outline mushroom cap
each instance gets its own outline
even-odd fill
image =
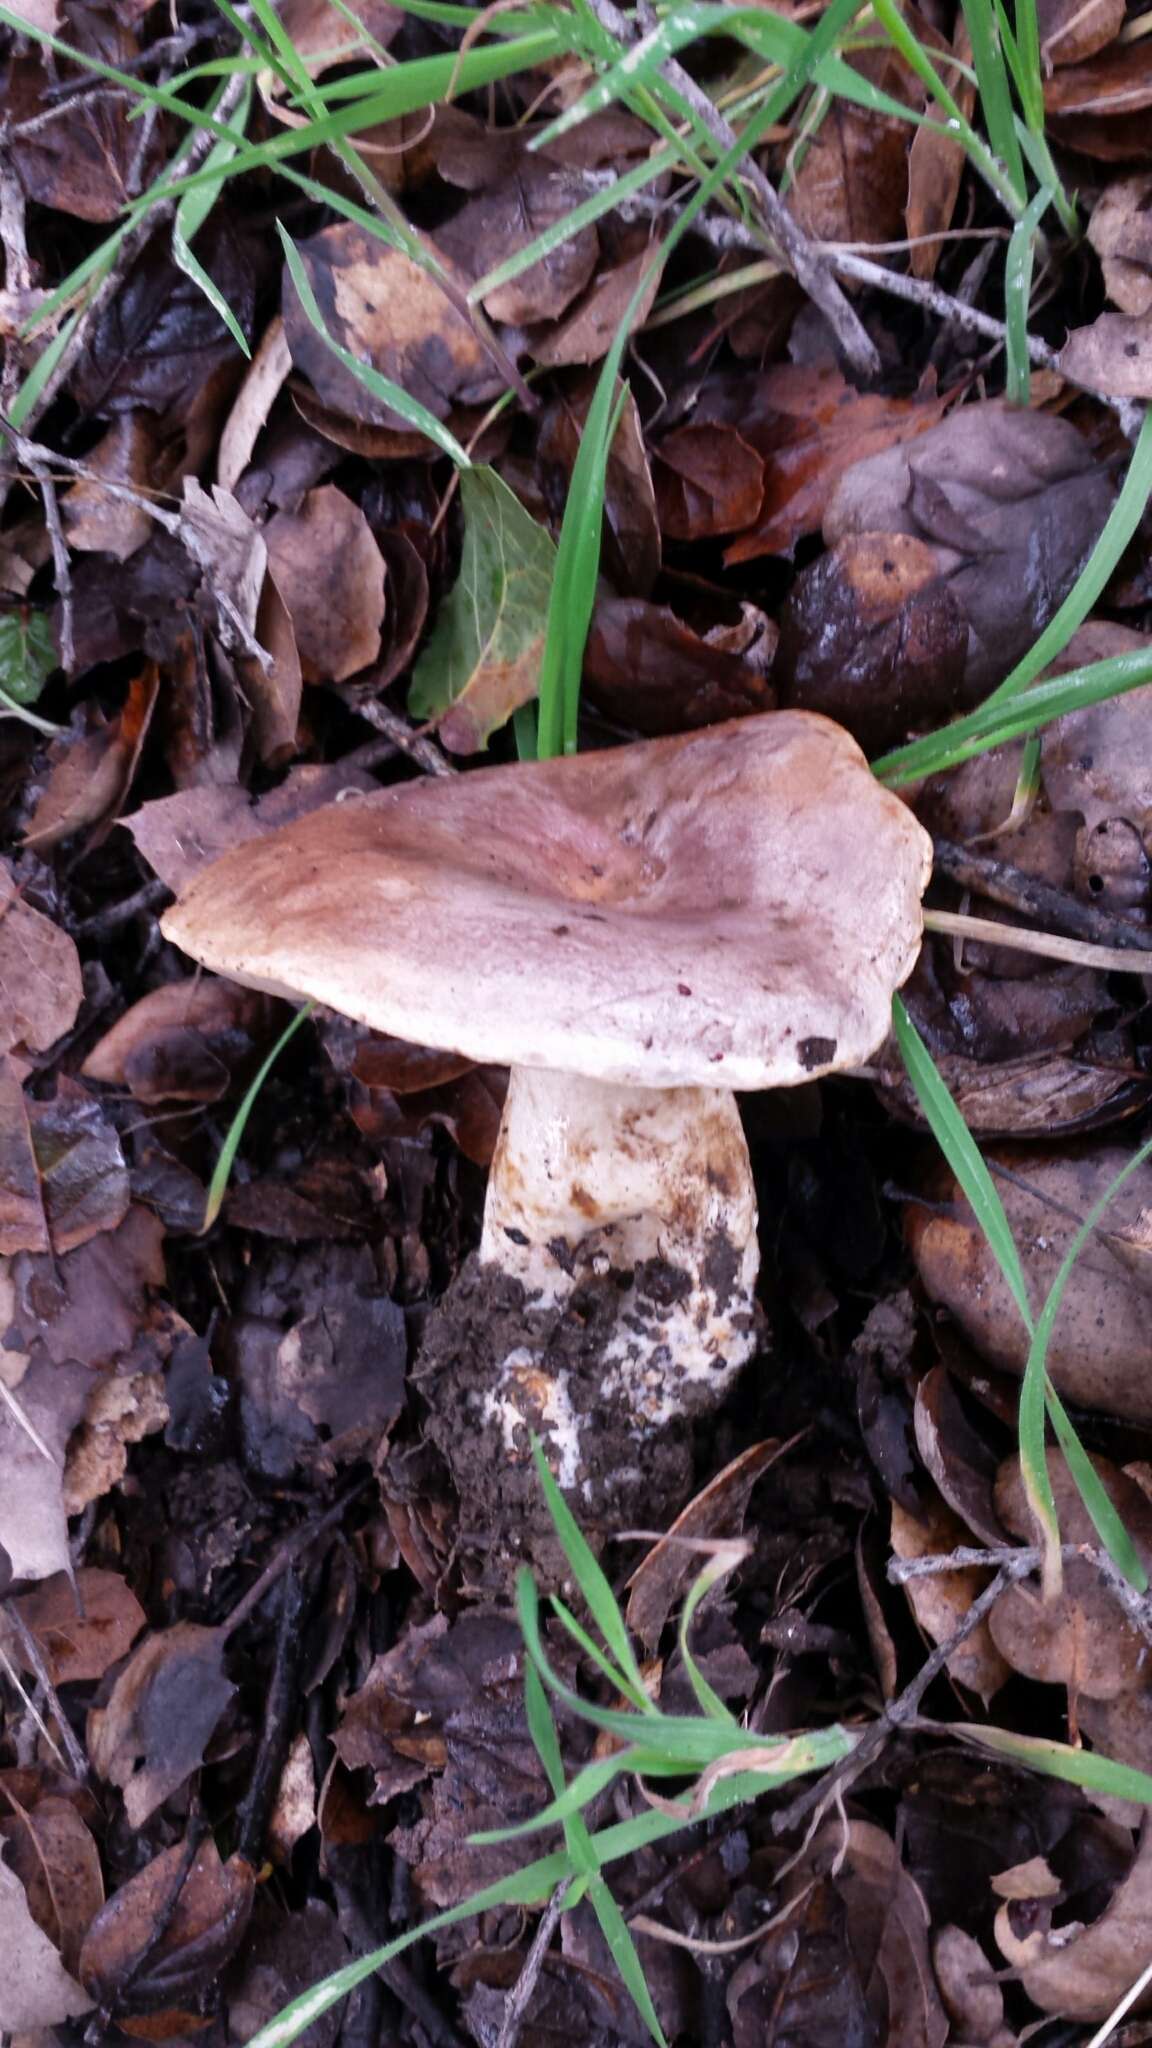
[[[307,996],[374,1029],[488,1062],[544,1068],[640,1086],[700,1085],[747,1089],[793,1084],[867,1060],[889,1031],[891,995],[910,973],[922,935],[920,900],[931,866],[931,841],[904,803],[876,783],[856,742],[829,719],[785,710],[601,752],[414,782],[328,805],[221,858],[202,871],[162,920],[165,935],[198,961],[246,985],[298,999]]]

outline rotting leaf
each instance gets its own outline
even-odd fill
[[[162,230],[147,243],[98,316],[88,344],[71,376],[70,391],[82,411],[107,416],[141,407],[180,418],[221,373],[229,379],[243,360],[236,343],[197,283],[180,271],[170,257]],[[254,236],[241,241],[232,209],[216,208],[199,233],[196,254],[247,336],[251,335],[255,313],[258,264],[267,253]]]
[[[904,1590],[915,1619],[933,1644],[945,1643],[956,1634],[976,1597],[989,1582],[991,1574],[976,1567],[907,1581]],[[928,1495],[916,1517],[906,1512],[895,1499],[890,1503],[892,1548],[895,1557],[906,1559],[945,1554],[970,1540],[970,1532],[939,1495]],[[985,1706],[1010,1676],[1010,1666],[995,1644],[986,1619],[950,1654],[946,1666],[953,1680],[976,1694]]]
[[[36,1923],[30,1911],[24,1887],[0,1851],[0,1937],[5,1965],[0,1981],[0,2030],[11,2035],[24,2035],[74,2019],[91,2009],[92,2000],[64,1967],[58,1949]]]
[[[99,1853],[90,1830],[70,1798],[48,1794],[26,1810],[9,1790],[0,1802],[0,1837],[6,1845],[6,1860],[23,1884],[33,1918],[60,1953],[64,1966],[72,1975],[77,1972],[83,1936],[105,1900]]]
[[[551,537],[530,516],[495,471],[483,465],[463,471],[459,480],[466,529],[459,575],[415,668],[408,704],[413,716],[436,720],[443,743],[456,753],[477,752],[516,709],[536,696],[556,554]]]
[[[625,398],[606,463],[603,548],[604,574],[620,593],[648,597],[661,567],[661,537],[652,476],[638,409],[633,391],[625,386]],[[583,379],[578,387],[560,392],[544,413],[537,442],[536,461],[544,500],[554,521],[561,516],[594,388],[592,381]]]
[[[74,1580],[64,1572],[43,1580],[34,1589],[13,1599],[12,1604],[29,1631],[37,1640],[44,1663],[54,1685],[97,1680],[126,1654],[145,1623],[145,1612],[124,1578],[116,1572],[88,1566],[79,1568]],[[23,1666],[26,1660],[18,1641],[10,1649],[14,1660]]]
[[[780,1442],[770,1440],[750,1447],[729,1463],[694,1497],[639,1564],[628,1582],[627,1623],[650,1654],[654,1651],[672,1608],[701,1568],[702,1554],[687,1545],[739,1536],[753,1487],[781,1452]]]
[[[904,206],[908,188],[908,128],[905,122],[876,108],[860,107],[839,94],[832,94],[799,162],[792,186],[792,202],[799,222],[815,240],[870,244],[898,239],[904,227]],[[884,40],[879,48],[856,52],[851,67],[864,75],[875,88],[917,109],[923,104],[923,88],[890,41]]]
[[[4,115],[6,122],[15,126],[10,146],[12,162],[26,196],[37,204],[97,225],[115,220],[157,172],[164,155],[163,119],[146,138],[141,161],[141,132],[127,97],[106,91],[73,93],[64,117],[44,122],[39,119],[51,105],[50,88],[83,77],[83,70],[68,61],[61,65],[34,47],[8,57]],[[138,38],[109,11],[72,2],[66,35],[91,57],[117,68],[140,58]]]
[[[7,1053],[0,1056],[0,1255],[7,1257],[19,1251],[46,1252],[51,1248],[29,1122],[29,1105],[18,1066]]]
[[[61,505],[62,520],[70,545],[79,551],[107,554],[119,562],[127,559],[147,542],[154,529],[147,507],[105,489],[105,482],[126,486],[141,494],[154,485],[158,453],[158,438],[149,415],[140,409],[115,416],[104,436],[85,457],[89,476],[76,481]]]
[[[44,1051],[73,1026],[84,993],[78,954],[73,939],[24,899],[22,886],[16,884],[8,865],[0,861],[0,1051],[22,1046],[33,1051]]]
[[[1108,391],[1111,396],[1139,399],[1152,397],[1152,314],[1133,315],[1104,311],[1089,326],[1073,329],[1059,354],[1059,371],[1072,382]]]
[[[250,1063],[257,1049],[270,1037],[276,1012],[272,999],[220,978],[204,976],[188,981],[166,984],[139,999],[95,1045],[83,1066],[84,1077],[129,1090],[135,1099],[150,1105],[168,1101],[217,1102],[226,1094],[237,1071]]]
[[[91,1710],[87,1736],[93,1767],[100,1776],[121,1788],[130,1825],[137,1829],[202,1763],[205,1749],[236,1690],[222,1669],[226,1637],[222,1631],[185,1621],[145,1638],[118,1676],[106,1705]]]
[[[752,526],[759,514],[764,492],[764,463],[757,451],[744,441],[735,427],[718,424],[682,426],[663,438],[653,452],[653,477],[660,528],[666,539],[689,541],[712,538]]]
[[[1145,174],[1115,180],[1106,187],[1092,212],[1087,238],[1099,256],[1107,295],[1120,312],[1136,318],[1152,311],[1152,178]]]
[[[295,512],[278,511],[264,529],[271,571],[292,622],[304,682],[339,683],[376,660],[385,610],[385,572],[383,559],[363,512],[337,487],[326,485],[308,492]]]
[[[1133,1865],[1099,1918],[1087,1926],[1052,1925],[1052,1907],[1028,1899],[1018,1921],[1008,1900],[996,1915],[996,1939],[1006,1961],[1018,1975],[1028,1998],[1045,2013],[1058,2014],[1064,2021],[1090,2023],[1105,2019],[1152,1959],[1152,1825],[1146,1819]],[[1147,2009],[1147,1995],[1134,2010]]]
[[[117,1230],[127,1214],[130,1198],[129,1178],[117,1133],[105,1117],[99,1104],[70,1077],[61,1075],[54,1099],[27,1103],[31,1147],[50,1248],[58,1257],[83,1245],[101,1232]]]
[[[1146,1291],[1099,1231],[1087,1243],[1071,1272],[1048,1348],[1048,1370],[1064,1398],[1131,1420],[1152,1421],[1152,1344]],[[916,1206],[907,1214],[908,1239],[928,1297],[950,1310],[984,1359],[1006,1371],[1023,1373],[1030,1340],[986,1241],[951,1176],[933,1191],[944,1196],[929,1209]],[[1042,1304],[1079,1223],[1130,1157],[1122,1147],[1094,1146],[1064,1157],[998,1149],[988,1154],[990,1164],[1010,1170],[997,1184],[1019,1251],[1032,1302]],[[1108,1230],[1121,1231],[1152,1203],[1152,1166],[1136,1171],[1107,1212]]]
[[[49,779],[30,820],[24,844],[42,852],[81,832],[90,832],[89,848],[107,835],[129,791],[155,707],[159,683],[158,668],[151,666],[131,681],[122,710],[106,723],[95,723],[89,732],[53,743]]]
[[[596,606],[585,656],[584,682],[589,699],[608,716],[645,735],[673,734],[774,708],[775,696],[768,679],[776,653],[777,627],[753,606],[745,606],[736,630],[720,625],[699,633],[669,606],[634,598],[603,598]]]
[[[963,143],[935,125],[926,123],[916,128],[908,153],[908,190],[905,208],[905,231],[910,242],[909,264],[913,277],[932,279],[944,247],[941,239],[925,239],[949,230],[969,157]],[[970,66],[972,53],[966,23],[961,12],[958,16],[951,50],[960,63],[952,66],[944,60],[948,52],[935,50],[936,38],[927,22],[921,21],[926,41],[933,45],[938,72],[966,118],[970,119],[976,96],[976,78],[959,67]]]
[[[5,699],[21,707],[33,705],[39,697],[49,676],[60,664],[49,619],[45,613],[22,606],[0,614],[0,713]]]
[[[1046,71],[1049,67],[1083,63],[1115,40],[1125,20],[1124,0],[1036,0],[1041,59]]]
[[[438,232],[438,245],[473,281],[495,269],[569,214],[593,189],[585,177],[544,157],[525,153],[508,179],[487,186]],[[486,294],[483,308],[493,320],[519,325],[560,318],[591,279],[599,254],[599,238],[594,224],[577,231],[510,282]]]
[[[250,1865],[235,1854],[224,1864],[210,1835],[190,1858],[183,1842],[166,1849],[120,1887],[91,1925],[81,1953],[79,1975],[98,2004],[118,2006],[129,2013],[183,2012],[220,1974],[243,1940],[254,1899],[255,1875]],[[177,2025],[172,2031],[185,2034],[187,2025]]]

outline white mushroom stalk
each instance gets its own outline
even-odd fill
[[[480,1257],[522,1283],[529,1306],[561,1308],[585,1279],[615,1275],[621,1288],[616,1333],[603,1352],[603,1399],[624,1395],[640,1437],[688,1409],[715,1402],[755,1348],[756,1208],[749,1158],[735,1099],[729,1090],[695,1087],[656,1089],[601,1083],[579,1076],[520,1068],[514,1070],[487,1192]],[[486,1420],[498,1420],[510,1455],[525,1455],[530,1429],[541,1433],[562,1486],[585,1490],[580,1416],[572,1406],[564,1372],[549,1373],[532,1351],[519,1346],[509,1353],[486,1405]]]

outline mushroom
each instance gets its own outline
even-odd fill
[[[472,1511],[498,1521],[530,1510],[529,1429],[540,1433],[560,1484],[594,1526],[664,1511],[686,1479],[687,1419],[716,1403],[757,1347],[757,1212],[749,1158],[733,1091],[796,1085],[867,1061],[889,1031],[891,997],[915,961],[932,843],[907,807],[875,781],[856,742],[823,716],[780,711],[618,749],[398,786],[322,808],[202,869],[162,922],[166,936],[200,962],[255,989],[319,1002],[388,1034],[511,1067],[510,1087],[489,1181],[480,1249],[433,1320],[421,1369],[435,1436]]]

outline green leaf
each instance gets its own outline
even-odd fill
[[[602,1878],[598,1876],[590,1885],[589,1898],[615,1965],[649,2032],[659,2048],[666,2048],[666,2038],[661,2027],[643,1969],[629,1930],[619,1906]]]
[[[460,489],[465,525],[460,573],[441,609],[433,632],[416,665],[409,697],[409,712],[418,719],[438,719],[445,744],[454,752],[473,753],[520,707],[536,696],[556,554],[555,544],[491,467],[475,466],[461,472]]]
[[[251,1112],[274,1064],[292,1037],[313,1011],[315,1004],[310,1000],[299,1009],[280,1035],[261,1065],[236,1112],[217,1160],[208,1191],[204,1218],[200,1229],[205,1232],[211,1228],[219,1214],[240,1143]]]
[[[0,690],[10,706],[23,708],[36,702],[49,676],[60,664],[47,614],[23,607],[0,615]]]
[[[1152,1805],[1152,1775],[1097,1754],[1047,1739],[1022,1735],[997,1727],[966,1723],[947,1725],[940,1731],[953,1734],[964,1741],[1008,1757],[1037,1772],[1095,1791],[1131,1801]]]

